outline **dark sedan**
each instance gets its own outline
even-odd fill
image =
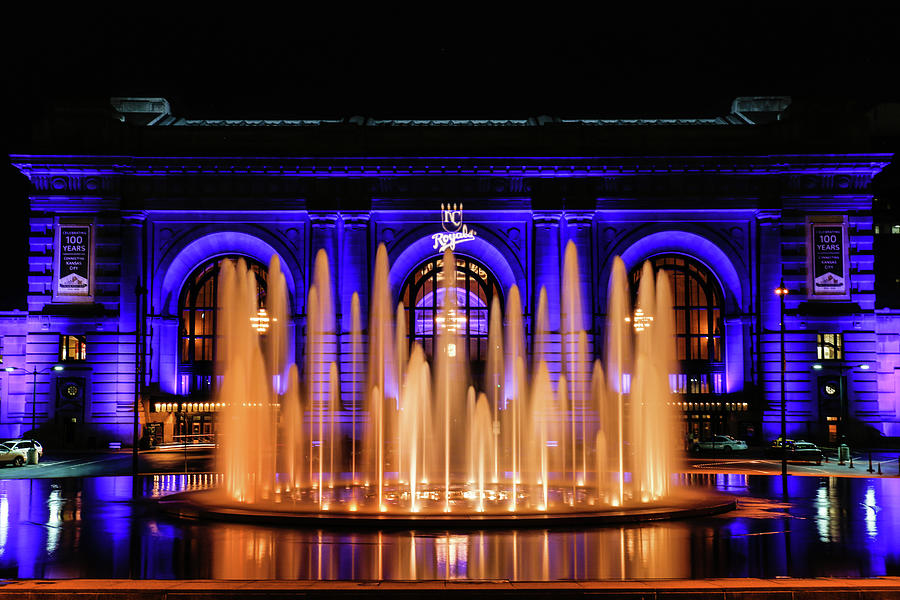
[[[797,441],[788,439],[786,444],[787,460],[798,462],[814,462],[818,465],[822,464],[823,458],[822,451],[813,443],[800,440]],[[781,458],[781,451],[782,444],[780,439],[773,442],[766,450],[766,455],[775,458]]]

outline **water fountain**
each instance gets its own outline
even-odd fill
[[[431,364],[419,344],[408,349],[402,306],[392,307],[387,252],[381,245],[377,253],[367,332],[363,333],[358,295],[352,300],[350,346],[354,364],[362,360],[364,336],[368,355],[365,390],[342,393],[336,359],[338,343],[328,257],[319,251],[308,296],[304,382],[286,350],[290,319],[286,288],[277,257],[270,262],[267,295],[268,327],[264,336],[251,323],[258,310],[254,278],[242,261],[223,263],[220,278],[221,328],[218,359],[224,379],[217,398],[225,407],[220,416],[219,468],[225,475],[225,487],[166,498],[165,509],[180,516],[315,521],[338,519],[381,522],[544,522],[548,519],[593,522],[655,519],[728,510],[734,501],[671,489],[679,451],[669,375],[675,365],[672,309],[668,278],[645,263],[636,303],[632,306],[624,263],[617,257],[612,270],[604,362],[592,361],[579,286],[576,248],[571,242],[565,250],[559,334],[550,332],[546,292],[540,291],[529,361],[520,293],[514,285],[508,292],[504,316],[495,297],[489,313],[488,349],[484,382],[471,382],[465,336],[465,313],[457,308],[465,291],[456,286],[455,257],[448,249],[442,259],[452,270],[438,274],[436,333]]]

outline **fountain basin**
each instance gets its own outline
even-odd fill
[[[158,506],[165,514],[181,519],[201,519],[289,526],[399,528],[405,529],[493,527],[506,528],[596,526],[692,518],[724,513],[736,508],[736,499],[730,496],[718,494],[686,492],[672,495],[655,502],[623,507],[601,507],[587,506],[537,512],[482,513],[476,512],[426,513],[354,511],[341,507],[330,510],[321,510],[313,506],[296,506],[289,503],[269,502],[243,504],[230,501],[221,490],[203,490],[178,493],[159,499]]]

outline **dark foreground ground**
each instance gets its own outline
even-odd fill
[[[779,476],[781,464],[758,453],[689,456],[682,478],[685,485],[709,489],[738,498],[737,511],[703,518],[622,526],[504,530],[392,531],[287,527],[172,519],[156,510],[150,500],[176,492],[218,485],[212,448],[175,448],[140,454],[139,501],[135,502],[129,451],[88,454],[47,454],[40,465],[0,468],[0,598],[108,598],[327,597],[356,598],[437,596],[542,598],[593,596],[639,598],[900,598],[900,484],[896,451],[873,452],[873,473],[868,473],[868,452],[854,453],[854,468],[831,461],[822,465],[791,463],[786,485]]]
[[[641,581],[519,582],[497,581],[356,582],[289,581],[160,581],[84,580],[64,581],[10,581],[0,588],[0,598],[101,598],[111,600],[159,600],[225,598],[262,598],[271,599],[307,597],[312,598],[462,598],[555,598],[588,597],[642,599],[689,599],[720,600],[839,599],[878,600],[900,598],[900,577],[886,577],[875,579],[712,579],[701,581]]]

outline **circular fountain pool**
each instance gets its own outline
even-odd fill
[[[509,510],[508,504],[492,506],[480,512],[474,503],[454,502],[450,512],[443,512],[440,501],[415,512],[389,505],[382,511],[347,501],[351,497],[360,497],[368,490],[348,488],[341,490],[346,500],[333,502],[321,510],[316,503],[277,498],[272,501],[262,501],[251,504],[236,504],[220,489],[184,492],[167,496],[159,501],[160,508],[169,515],[187,519],[200,519],[304,526],[355,527],[359,526],[408,528],[525,527],[548,527],[591,526],[688,518],[728,512],[736,507],[736,500],[729,496],[694,490],[680,490],[654,502],[640,503],[618,507],[600,504],[587,499],[590,490],[581,490],[585,497],[571,504],[552,505],[549,510],[526,509]],[[569,491],[554,490],[552,496],[565,496]],[[316,491],[310,490],[307,495],[314,496]]]

